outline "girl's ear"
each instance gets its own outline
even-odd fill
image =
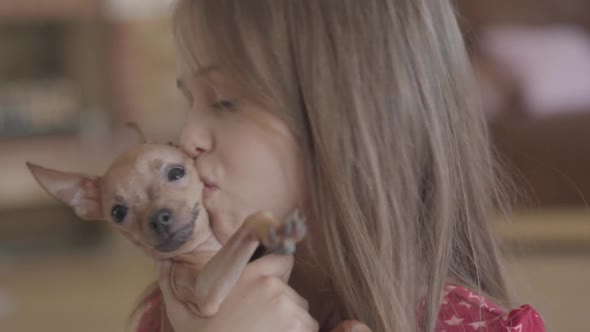
[[[89,220],[98,220],[103,219],[102,206],[100,190],[100,186],[101,178],[49,169],[27,162],[27,166],[34,177],[44,190],[48,192],[53,197],[71,207],[79,218]]]

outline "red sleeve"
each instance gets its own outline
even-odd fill
[[[488,299],[463,287],[450,285],[445,288],[443,295],[442,302],[436,329],[437,332],[545,332],[544,322],[538,312],[529,305],[524,305],[508,312],[505,311]]]
[[[519,332],[545,332],[545,328],[543,320],[535,309],[528,305],[525,305],[513,310],[502,316],[502,318],[494,322],[490,322],[490,328],[494,331]]]
[[[159,291],[146,301],[146,302],[142,313],[139,320],[138,325],[136,332],[160,332],[161,328],[162,316],[162,309],[161,305],[162,301],[161,293]]]

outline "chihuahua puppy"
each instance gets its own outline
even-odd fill
[[[265,211],[250,216],[223,247],[219,243],[213,235],[206,211],[200,203],[204,186],[194,165],[194,160],[173,145],[150,144],[145,142],[130,149],[117,158],[103,176],[92,176],[49,169],[30,163],[26,164],[39,184],[53,197],[71,207],[77,216],[83,219],[106,221],[131,241],[143,249],[154,259],[172,259],[174,263],[171,272],[171,287],[177,298],[191,308],[195,314],[205,317],[214,315],[227,294],[232,289],[252,255],[262,242],[268,252],[287,254],[292,254],[296,243],[302,240],[307,232],[303,218],[295,211],[283,224]],[[144,137],[136,125],[131,125]]]

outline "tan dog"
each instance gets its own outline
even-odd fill
[[[172,289],[178,299],[189,306],[199,316],[210,316],[216,313],[219,306],[237,281],[242,271],[261,242],[270,252],[292,254],[296,244],[305,236],[306,228],[302,219],[296,211],[282,224],[268,213],[258,213],[249,217],[222,249],[213,235],[206,211],[201,205],[201,197],[204,186],[194,166],[194,160],[172,145],[143,143],[122,154],[110,167],[102,177],[98,177],[52,170],[29,163],[27,165],[35,178],[48,193],[58,200],[70,206],[82,219],[105,220],[154,258],[171,258],[174,262],[171,278]]]

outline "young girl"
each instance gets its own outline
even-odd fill
[[[185,95],[190,109],[181,138],[182,147],[193,156],[205,185],[204,200],[216,238],[223,244],[248,215],[265,209],[282,218],[298,207],[307,218],[310,236],[294,257],[268,255],[250,263],[215,317],[196,318],[168,295],[168,262],[160,262],[160,283],[169,321],[176,332],[233,331],[251,332],[302,331],[329,331],[345,320],[359,320],[374,331],[507,331],[544,332],[543,321],[531,307],[523,306],[513,310],[491,225],[500,200],[488,141],[460,31],[449,0],[179,0],[174,19],[180,61],[179,88]],[[139,331],[149,330],[151,321],[159,324],[161,312],[148,304]]]

